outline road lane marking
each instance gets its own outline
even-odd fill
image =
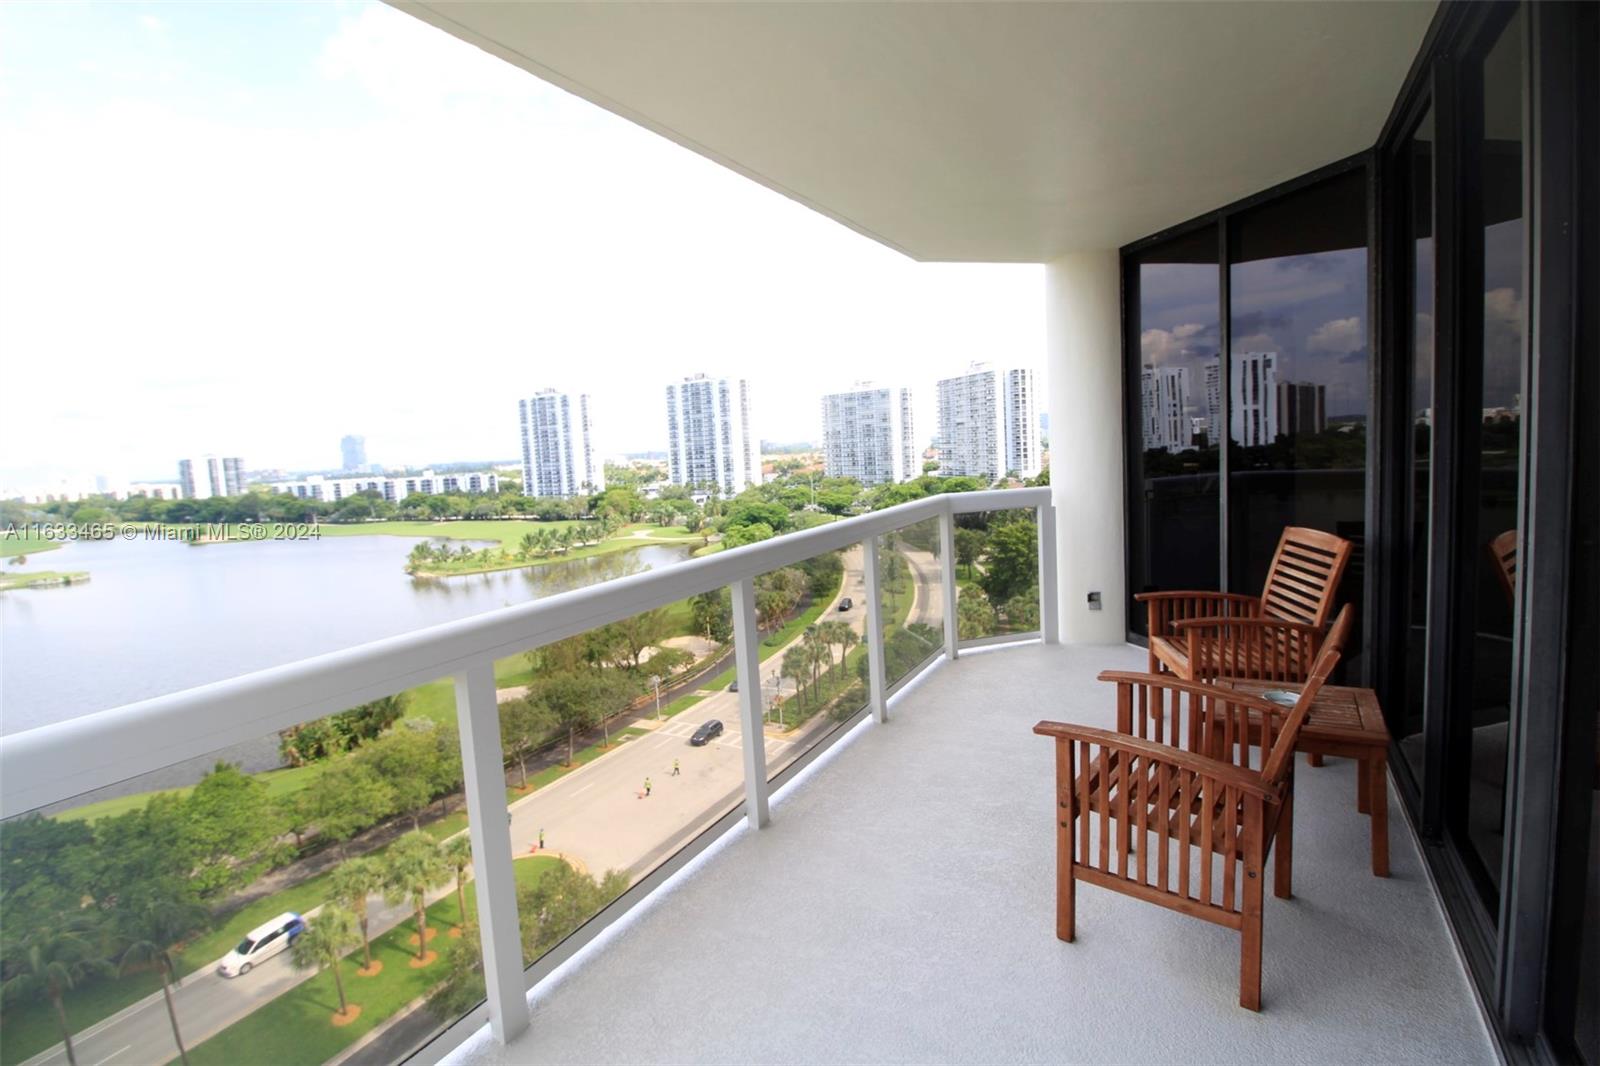
[[[129,1044],[113,1052],[109,1055],[99,1061],[95,1066],[102,1066],[117,1056],[129,1050],[133,1045]]]

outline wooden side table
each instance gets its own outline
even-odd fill
[[[1295,750],[1305,753],[1317,764],[1322,756],[1346,757],[1357,761],[1357,810],[1370,817],[1372,873],[1376,876],[1389,877],[1387,758],[1390,737],[1375,693],[1369,689],[1333,686],[1322,687],[1299,734]],[[1217,682],[1241,692],[1254,695],[1269,690],[1295,690],[1295,686],[1282,683],[1231,680]]]

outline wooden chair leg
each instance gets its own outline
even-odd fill
[[[1075,883],[1071,821],[1058,831],[1057,896],[1056,935],[1061,941],[1072,942],[1075,938]]]
[[[1371,861],[1374,875],[1387,878],[1390,873],[1388,827],[1388,811],[1386,756],[1380,752],[1369,770],[1371,820]]]
[[[1285,794],[1274,846],[1274,894],[1278,899],[1292,899],[1293,818],[1294,808],[1293,791],[1292,787]]]
[[[1307,753],[1306,758],[1307,765],[1313,767],[1320,767],[1324,765],[1323,755],[1315,753]]]
[[[1248,864],[1243,886],[1244,894],[1241,935],[1240,1007],[1257,1012],[1261,1009],[1262,958],[1262,877],[1260,873],[1253,877],[1249,876]]]

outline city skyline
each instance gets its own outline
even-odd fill
[[[0,174],[0,283],[11,296],[0,322],[0,347],[33,366],[74,366],[72,388],[38,388],[13,412],[0,462],[0,490],[167,480],[192,439],[215,440],[271,469],[318,471],[331,463],[328,444],[359,426],[369,454],[394,467],[519,454],[505,405],[538,385],[596,392],[559,376],[573,369],[619,384],[605,399],[609,454],[663,450],[666,436],[658,384],[689,368],[746,379],[767,404],[760,432],[769,441],[816,439],[816,405],[835,385],[869,375],[914,389],[918,424],[932,426],[933,380],[979,353],[1011,363],[1043,363],[1042,267],[915,263],[803,207],[377,3],[340,7],[250,6],[220,20],[185,5],[111,6],[92,14],[46,5],[4,5],[0,31],[20,42],[0,76],[0,133],[12,162]],[[438,376],[457,363],[506,388],[445,403]],[[258,204],[224,233],[211,220],[237,202]]]

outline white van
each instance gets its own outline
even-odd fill
[[[238,945],[223,958],[218,967],[218,972],[226,977],[240,976],[247,973],[255,966],[286,949],[306,928],[306,923],[298,913],[286,912],[250,930]]]

